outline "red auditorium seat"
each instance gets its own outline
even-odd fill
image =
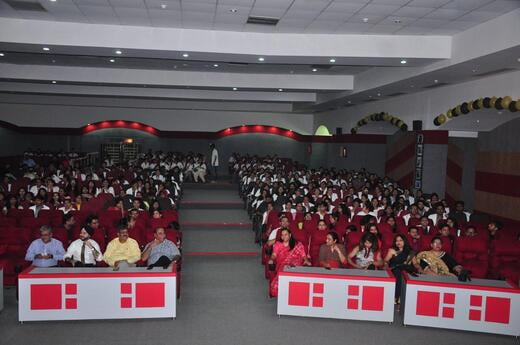
[[[53,238],[54,238],[61,241],[66,251],[69,243],[69,237],[66,229],[64,228],[53,228]]]
[[[455,259],[459,263],[472,272],[471,276],[477,278],[486,278],[489,264],[488,255],[488,245],[486,239],[479,237],[467,237],[463,236],[456,239],[454,246]]]
[[[28,228],[32,230],[39,230],[42,225],[48,225],[48,224],[44,219],[36,218],[33,217],[29,218],[25,217],[27,218],[22,218],[19,223],[21,227]]]
[[[347,256],[359,243],[363,234],[363,232],[359,231],[354,231],[356,232],[351,232],[346,235],[346,250]]]
[[[17,221],[15,218],[3,217],[1,218],[0,219],[0,228],[9,227],[14,227],[17,225]]]
[[[520,241],[512,238],[503,238],[492,242],[491,253],[490,257],[491,261],[490,270],[490,277],[494,278],[511,279],[518,283],[518,281],[520,274]]]
[[[169,224],[174,221],[178,222],[178,214],[176,210],[164,210],[160,212],[163,214],[163,220],[164,218],[168,225]]]
[[[117,227],[117,225],[122,218],[122,215],[120,211],[116,210],[106,210],[108,211],[103,211],[99,213],[99,219],[100,225],[106,228],[108,228]]]
[[[16,281],[15,266],[27,267],[30,264],[24,260],[26,251],[30,243],[31,235],[30,229],[13,227],[7,228],[0,228],[0,251],[0,261],[4,269],[4,281],[5,285],[14,285]]]

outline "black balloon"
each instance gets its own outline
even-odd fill
[[[485,108],[490,108],[490,103],[491,99],[489,97],[485,97],[483,100],[483,104]]]
[[[480,108],[478,104],[478,100],[474,100],[476,101],[473,101],[472,105],[475,110],[479,110]]]
[[[452,112],[452,116],[455,117],[459,116],[459,113],[458,113],[456,108],[453,108],[451,112]]]
[[[511,112],[515,112],[517,111],[516,106],[517,101],[512,101],[509,105],[509,109]]]
[[[502,110],[503,108],[501,102],[502,104],[502,97],[499,98],[498,97],[495,103],[495,108],[498,110]]]
[[[468,103],[464,102],[464,104],[463,102],[460,108],[462,113],[462,114],[466,114],[470,112],[468,108]]]

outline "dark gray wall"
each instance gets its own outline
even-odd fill
[[[0,156],[11,156],[20,154],[24,152],[23,144],[20,139],[17,133],[8,129],[0,128]]]
[[[326,155],[327,159],[326,166],[333,166],[341,169],[358,170],[364,167],[368,171],[376,173],[380,176],[384,176],[385,166],[386,148],[386,144],[343,143],[332,143],[330,144],[326,144]],[[341,157],[341,151],[344,146],[347,151],[347,157]]]
[[[475,175],[476,163],[478,148],[478,142],[477,138],[449,138],[449,143],[455,145],[463,151],[464,161],[460,162],[462,169],[461,199],[465,202],[466,209],[473,210],[474,206],[475,186]]]
[[[429,144],[424,144],[423,169],[423,186],[422,190],[426,193],[430,193],[437,192],[441,198],[444,197],[445,191],[446,176],[447,156],[448,150],[447,145]]]
[[[516,152],[520,151],[520,118],[508,122],[496,128],[492,131],[479,133],[478,142],[478,150],[484,152]]]

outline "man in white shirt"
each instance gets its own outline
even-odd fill
[[[97,242],[91,239],[94,229],[87,225],[80,232],[79,239],[72,242],[68,248],[66,253],[64,256],[64,261],[71,262],[74,267],[95,267],[97,262],[103,261],[103,257],[99,246]]]
[[[214,143],[210,144],[211,154],[211,164],[212,171],[214,175],[214,181],[216,181],[217,180],[219,163],[219,155],[217,150],[214,144],[212,144]]]
[[[37,194],[34,200],[34,205],[28,208],[34,212],[34,217],[36,218],[38,217],[38,213],[42,210],[49,210],[49,207],[47,206],[43,203],[45,201],[38,195]]]

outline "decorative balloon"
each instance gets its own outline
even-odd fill
[[[359,128],[367,124],[372,121],[377,122],[383,121],[388,122],[397,127],[402,131],[407,131],[408,127],[406,123],[397,117],[389,114],[386,112],[380,112],[378,113],[374,113],[366,116],[357,122],[355,127],[351,128],[351,133],[356,134]]]
[[[435,126],[440,126],[455,117],[461,116],[470,113],[470,112],[480,110],[486,108],[494,108],[498,110],[508,110],[512,112],[520,111],[520,99],[514,101],[511,96],[498,97],[492,96],[494,97],[486,97],[462,103],[447,111],[446,114],[442,113],[435,117],[433,121]]]

